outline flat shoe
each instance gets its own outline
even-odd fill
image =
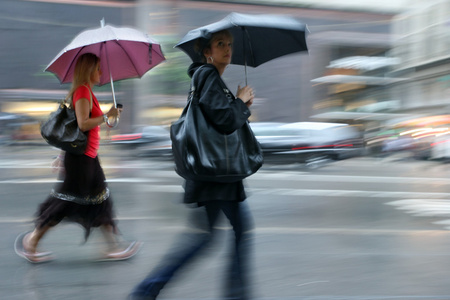
[[[117,252],[109,253],[103,258],[102,258],[97,261],[117,261],[130,259],[132,257],[137,254],[137,253],[140,249],[143,243],[134,241],[130,243],[130,244],[125,250]]]
[[[26,235],[30,233],[31,232],[25,232],[18,235],[15,241],[14,246],[15,253],[19,256],[25,259],[31,263],[39,263],[48,262],[54,259],[53,255],[52,257],[52,252],[38,252],[32,253],[25,250],[23,246],[23,240]]]

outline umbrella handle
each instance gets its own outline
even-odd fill
[[[109,119],[107,119],[106,124],[109,128],[116,128],[118,126],[119,122],[119,117],[115,117],[114,123],[112,125],[109,121]],[[118,108],[122,108],[123,106],[123,105],[119,103],[115,103],[115,107]]]
[[[114,86],[111,69],[110,70],[108,51],[107,53],[107,48],[105,45],[105,49],[106,55],[108,68],[110,77],[110,81],[112,90],[113,102],[115,108],[117,108],[117,104],[115,94]],[[109,119],[106,121],[106,125],[110,128],[114,128],[118,126],[119,120],[120,119],[116,117],[114,123],[112,124],[110,124]],[[104,25],[104,18],[101,22],[102,28]]]
[[[115,108],[119,108],[117,107],[121,104],[117,104],[115,94],[114,86],[112,76],[110,71],[110,81],[112,89],[113,103]],[[110,128],[116,128],[118,126],[119,122],[119,118],[117,116],[113,124],[110,124],[109,120],[107,120],[106,125]],[[109,62],[108,63],[109,65]]]
[[[119,118],[117,116],[112,124],[109,122],[109,118],[106,122],[107,127],[112,128],[116,128],[118,126],[119,122]]]

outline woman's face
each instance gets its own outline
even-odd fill
[[[91,83],[95,85],[100,83],[100,80],[102,73],[100,66],[100,61],[99,61],[96,66],[92,74],[91,75]]]
[[[213,39],[211,43],[211,47],[205,51],[205,55],[207,58],[207,62],[211,62],[210,56],[212,59],[212,63],[215,65],[226,65],[230,64],[232,56],[232,38],[224,35],[217,38]]]

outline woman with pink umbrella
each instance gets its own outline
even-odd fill
[[[97,99],[92,91],[92,86],[99,83],[102,74],[100,60],[95,54],[87,53],[79,57],[75,67],[72,87],[67,97],[69,104],[75,111],[79,128],[88,135],[87,147],[83,155],[78,155],[68,152],[63,152],[57,159],[54,165],[63,167],[65,171],[64,181],[56,186],[51,192],[47,200],[40,205],[37,212],[36,227],[32,232],[21,234],[16,240],[15,248],[18,255],[33,263],[45,262],[53,259],[51,252],[41,252],[37,250],[40,240],[50,229],[64,220],[73,221],[83,226],[85,230],[85,239],[88,239],[92,227],[100,227],[105,238],[108,246],[102,259],[107,260],[123,260],[132,257],[140,248],[140,242],[122,243],[119,238],[117,226],[114,220],[113,205],[109,190],[106,184],[104,174],[97,154],[100,143],[100,125],[106,122],[109,117],[119,117],[122,110],[113,106],[107,113],[103,114]]]
[[[140,78],[149,70],[165,60],[160,45],[146,34],[131,28],[107,26],[102,19],[100,28],[83,31],[72,40],[53,60],[46,69],[56,75],[61,83],[73,83],[67,99],[76,115],[78,127],[88,135],[88,145],[83,155],[76,155],[68,152],[61,156],[54,162],[54,166],[64,165],[65,174],[64,181],[54,188],[45,202],[41,204],[37,212],[36,227],[32,232],[20,234],[16,239],[15,248],[17,254],[33,263],[37,263],[52,260],[51,252],[41,252],[37,250],[40,240],[49,230],[63,220],[68,220],[81,224],[85,229],[85,240],[89,237],[91,228],[100,227],[109,245],[101,259],[108,260],[123,260],[132,257],[140,248],[140,242],[121,242],[114,216],[110,192],[105,182],[105,177],[98,158],[100,124],[105,123],[110,127],[109,118],[115,118],[117,123],[121,110],[115,99],[113,81],[131,78]],[[102,85],[106,83],[111,84],[114,103],[107,113],[103,113],[92,90],[93,85]]]

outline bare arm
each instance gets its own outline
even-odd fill
[[[80,98],[76,103],[75,107],[75,111],[77,118],[77,122],[80,129],[80,130],[84,132],[96,127],[104,122],[103,116],[96,117],[94,118],[90,118],[90,109],[89,100],[85,98]]]
[[[96,127],[100,125],[105,121],[103,115],[95,118],[90,118],[90,107],[89,100],[85,98],[81,98],[76,102],[75,107],[75,111],[77,118],[77,122],[80,130],[84,132]],[[110,117],[119,117],[121,109],[117,109],[113,105],[106,115],[107,115],[108,119]]]

